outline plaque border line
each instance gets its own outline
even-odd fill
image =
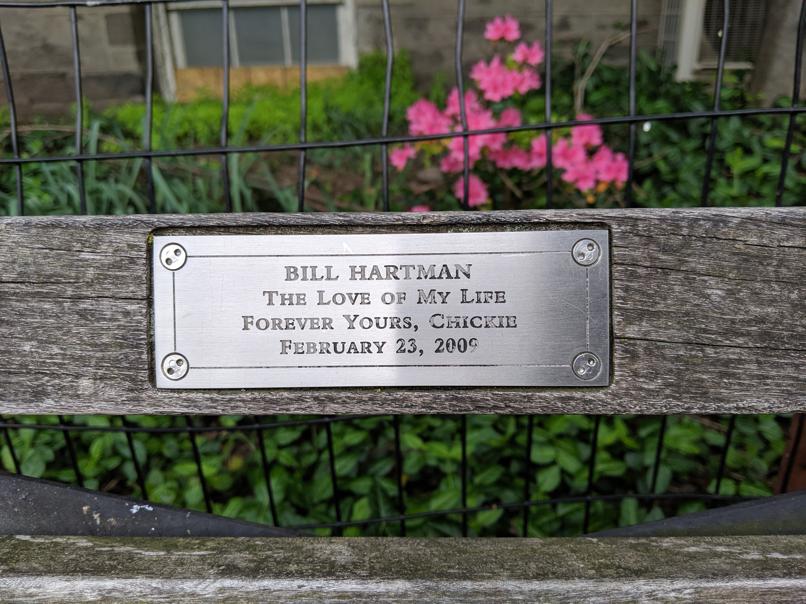
[[[380,365],[308,365],[252,366],[193,366],[194,369],[222,370],[227,369],[307,369],[332,368],[336,369],[351,368],[374,368],[417,367],[427,368],[444,367],[515,367],[538,368],[566,368],[569,364],[382,364]]]
[[[400,256],[448,256],[459,255],[463,256],[470,255],[522,255],[545,254],[560,254],[571,253],[566,250],[536,250],[532,251],[495,251],[481,252],[477,251],[461,252],[414,252],[392,253],[368,253],[364,254],[358,253],[328,254],[217,254],[203,255],[205,254],[194,255],[188,254],[186,258],[272,258],[295,257],[348,257],[352,256],[365,257]]]
[[[569,250],[535,250],[533,251],[492,251],[448,252],[444,253],[434,252],[372,253],[304,254],[187,254],[186,259],[197,258],[217,259],[228,258],[272,258],[295,257],[368,257],[401,256],[507,255],[566,254]],[[355,368],[361,369],[374,368],[397,368],[474,367],[510,367],[533,368],[566,368],[569,364],[381,364],[377,365],[281,365],[259,366],[193,366],[194,370],[261,369],[332,369]],[[585,266],[586,292],[586,349],[590,350],[590,267]],[[177,345],[176,284],[176,272],[172,272],[173,333],[174,351],[178,350]]]

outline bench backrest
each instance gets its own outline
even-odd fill
[[[806,208],[700,209],[405,214],[277,214],[0,218],[0,296],[2,300],[0,362],[3,368],[0,411],[15,414],[254,413],[599,413],[772,413],[806,411],[806,277]],[[162,390],[154,387],[151,342],[151,236],[161,234],[449,232],[453,230],[515,230],[548,228],[608,228],[611,245],[612,378],[609,386],[593,388],[338,388],[246,390]]]

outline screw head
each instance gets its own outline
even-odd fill
[[[176,243],[169,243],[162,247],[159,254],[160,262],[164,268],[173,271],[181,269],[186,262],[187,258],[186,250],[180,245]]]
[[[590,266],[596,263],[599,259],[601,255],[601,248],[596,242],[590,239],[581,239],[575,243],[572,249],[572,256],[575,262],[582,266]]]
[[[189,364],[185,356],[179,353],[176,352],[166,355],[162,361],[161,366],[162,372],[165,377],[171,380],[180,380],[186,376],[189,370]]]
[[[572,369],[575,376],[582,380],[590,380],[598,376],[601,370],[602,366],[601,360],[594,354],[590,352],[583,352],[576,356],[572,363]]]

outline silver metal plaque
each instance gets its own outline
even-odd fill
[[[533,231],[410,234],[154,236],[153,246],[153,295],[156,387],[160,388],[290,388],[385,386],[601,386],[610,383],[608,231],[604,230]]]

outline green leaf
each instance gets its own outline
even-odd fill
[[[538,470],[537,479],[538,490],[542,493],[549,493],[555,489],[560,483],[561,477],[560,466],[555,465],[554,465]]]
[[[572,475],[574,475],[584,468],[583,463],[579,458],[568,451],[558,448],[555,453],[557,462],[562,469]]]
[[[39,449],[32,449],[23,457],[21,464],[21,470],[24,475],[39,478],[44,474],[46,465],[45,461],[38,450]]]
[[[504,471],[503,468],[497,465],[490,465],[479,472],[474,474],[473,478],[473,482],[478,485],[487,485],[494,484],[500,478]]]
[[[360,498],[353,504],[351,516],[351,520],[364,520],[370,518],[372,514],[372,508],[368,497],[365,496]]]
[[[475,514],[475,522],[481,527],[488,527],[494,525],[501,517],[504,509],[498,508],[496,509],[483,510]]]
[[[638,501],[633,498],[626,498],[622,500],[620,507],[619,526],[631,526],[639,523],[639,510]]]

